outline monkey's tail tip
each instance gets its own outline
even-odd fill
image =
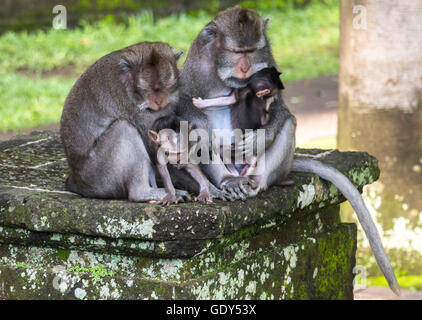
[[[394,293],[395,294],[398,296],[402,295],[401,294],[401,288],[397,281],[395,283],[391,284],[390,283],[390,288]]]

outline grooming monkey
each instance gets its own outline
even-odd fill
[[[147,131],[151,142],[152,158],[153,158],[166,190],[167,194],[165,198],[160,203],[166,205],[178,202],[169,171],[167,166],[172,166],[180,170],[185,170],[199,185],[200,190],[198,196],[193,199],[203,203],[212,203],[212,198],[210,193],[210,189],[215,189],[213,194],[219,194],[218,198],[225,200],[224,193],[218,190],[213,186],[202,172],[197,164],[189,163],[181,163],[181,153],[185,152],[189,153],[190,146],[188,142],[188,137],[193,125],[189,125],[185,139],[182,136],[184,132],[180,130],[180,122],[182,119],[174,115],[168,115],[160,118],[156,120],[151,130]],[[167,164],[166,157],[171,162]],[[185,141],[188,145],[183,145]]]
[[[158,42],[143,42],[111,53],[101,58],[86,70],[77,81],[68,95],[64,105],[61,121],[60,133],[70,170],[66,185],[69,190],[86,197],[103,198],[125,198],[137,202],[153,200],[160,201],[166,197],[165,188],[157,188],[155,182],[155,173],[147,151],[148,131],[156,119],[174,112],[174,105],[178,99],[178,81],[179,75],[176,64],[181,52],[175,54],[169,44]],[[186,191],[175,190],[178,201],[183,201],[190,197]]]
[[[179,115],[200,128],[233,130],[230,109],[219,107],[215,110],[204,112],[192,104],[192,97],[200,97],[204,99],[210,99],[229,96],[234,88],[242,88],[246,86],[251,75],[267,67],[277,67],[271,52],[269,42],[265,32],[268,21],[263,19],[253,10],[238,7],[234,7],[221,12],[203,28],[193,43],[181,71],[181,97],[177,109]],[[257,162],[256,172],[263,173],[255,180],[258,186],[254,189],[245,184],[241,177],[234,177],[223,164],[203,166],[204,170],[215,185],[235,193],[242,200],[246,195],[253,196],[271,186],[279,179],[286,179],[290,171],[311,172],[333,183],[351,203],[367,236],[376,259],[392,290],[398,294],[399,287],[393,270],[384,250],[376,228],[359,192],[347,178],[336,169],[312,159],[294,159],[296,119],[289,111],[281,96],[277,94],[269,109],[270,120],[261,128],[265,129],[265,160]],[[251,145],[250,140],[256,140],[256,133],[249,134],[240,148],[246,153],[252,153],[254,150],[247,150],[247,146]]]

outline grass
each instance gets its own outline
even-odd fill
[[[412,290],[422,290],[422,275],[405,275],[401,276],[398,276],[397,279],[401,287],[405,289]],[[370,287],[374,286],[383,287],[388,287],[388,286],[387,282],[383,276],[376,276],[378,277],[373,277],[367,278],[367,286]]]
[[[67,94],[76,79],[88,66],[107,53],[144,40],[169,42],[174,48],[187,51],[192,41],[204,25],[214,17],[204,12],[197,12],[193,14],[182,14],[156,19],[148,11],[136,16],[128,17],[128,24],[116,24],[104,21],[93,24],[82,23],[80,28],[69,30],[56,30],[14,33],[10,32],[0,35],[0,96],[1,100],[0,111],[0,131],[30,128],[43,124],[55,123],[59,121],[63,104]],[[262,16],[271,18],[268,33],[276,60],[283,72],[283,79],[287,82],[322,75],[335,74],[338,69],[338,45],[339,27],[338,5],[335,0],[328,5],[314,4],[303,9],[269,10],[259,11]],[[44,72],[49,72],[66,68],[73,70],[71,76],[46,77]]]

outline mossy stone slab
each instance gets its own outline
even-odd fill
[[[0,144],[0,227],[0,241],[56,247],[66,249],[78,249],[146,256],[169,257],[189,257],[206,249],[206,240],[219,238],[248,227],[258,228],[269,223],[279,223],[295,217],[300,211],[309,211],[345,201],[336,188],[329,183],[312,174],[291,174],[291,178],[295,181],[295,185],[290,187],[274,187],[254,198],[243,201],[230,202],[216,201],[212,204],[187,203],[164,207],[159,205],[144,203],[132,203],[122,200],[110,200],[86,199],[66,191],[64,185],[68,170],[66,161],[58,134],[54,132],[42,132],[16,138]],[[376,159],[365,153],[297,149],[297,156],[315,157],[324,162],[334,166],[350,178],[359,189],[378,178],[379,172]]]

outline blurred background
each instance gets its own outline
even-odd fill
[[[220,10],[237,4],[254,9],[264,17],[271,18],[268,33],[276,61],[283,72],[282,78],[287,87],[284,94],[288,106],[298,119],[297,143],[300,147],[366,151],[380,159],[381,179],[364,190],[365,200],[381,234],[389,257],[399,277],[399,284],[410,290],[422,290],[422,136],[422,0],[391,1],[361,0],[285,0],[243,1],[221,0],[110,0],[36,0],[0,0],[0,141],[8,139],[17,134],[36,130],[57,129],[64,101],[71,87],[78,77],[88,66],[107,53],[144,40],[169,42],[176,49],[187,53],[190,44],[198,33]],[[357,264],[367,269],[367,286],[386,287],[385,282],[360,229],[357,259]],[[67,24],[65,29],[56,29],[51,25],[58,12],[53,13],[53,7],[60,4],[66,8]],[[356,221],[349,205],[345,204],[342,208],[342,220]]]

